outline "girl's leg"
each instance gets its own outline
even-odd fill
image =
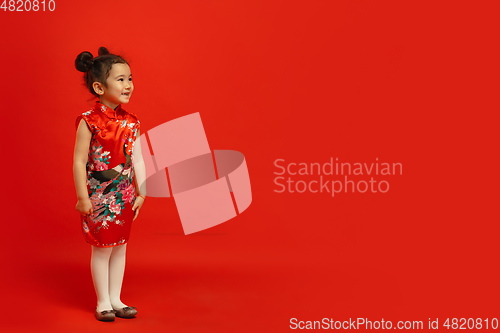
[[[113,309],[110,302],[108,286],[109,279],[108,277],[109,265],[109,261],[112,250],[112,248],[105,248],[97,247],[92,245],[91,270],[94,286],[96,292],[97,298],[97,309],[99,312],[105,310],[111,310]]]
[[[128,306],[120,301],[120,297],[125,266],[126,250],[126,243],[112,248],[113,249],[110,257],[109,268],[110,275],[109,280],[109,295],[111,304],[114,309],[118,309]]]

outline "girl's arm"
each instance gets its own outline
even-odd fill
[[[136,140],[134,144],[133,155],[133,166],[135,175],[134,179],[137,195],[142,195],[146,196],[146,169],[141,150],[140,129],[137,132],[137,136]]]
[[[85,121],[82,119],[77,130],[73,163],[73,171],[75,187],[78,201],[76,209],[81,213],[87,213],[92,210],[87,190],[86,163],[87,165],[89,148],[92,134]]]

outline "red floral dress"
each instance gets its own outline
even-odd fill
[[[119,104],[115,110],[103,104],[97,100],[95,104],[89,111],[83,113],[77,117],[75,125],[77,129],[82,118],[83,118],[92,132],[92,137],[89,148],[88,161],[86,166],[87,178],[87,189],[93,208],[93,214],[85,215],[80,214],[82,230],[86,241],[91,244],[98,247],[111,247],[124,244],[128,241],[134,214],[132,207],[136,199],[135,192],[133,161],[133,149],[137,134],[140,127],[140,122],[134,113],[127,112]]]

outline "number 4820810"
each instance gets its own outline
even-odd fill
[[[490,321],[488,318],[484,319],[480,318],[468,318],[470,319],[463,318],[457,319],[459,318],[452,318],[450,324],[450,318],[447,318],[443,325],[449,329],[483,329],[481,328],[487,329],[491,328],[492,329],[498,329],[498,318],[492,318]]]
[[[6,11],[55,11],[55,1],[53,0],[46,1],[46,0],[41,1],[37,0],[9,0],[11,1],[4,0],[0,8]]]

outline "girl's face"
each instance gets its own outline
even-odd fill
[[[131,96],[134,89],[130,67],[126,64],[118,63],[117,64],[113,64],[112,68],[107,79],[107,88],[103,86],[104,93],[102,96],[103,100],[114,106],[120,104],[125,104],[129,102]]]

